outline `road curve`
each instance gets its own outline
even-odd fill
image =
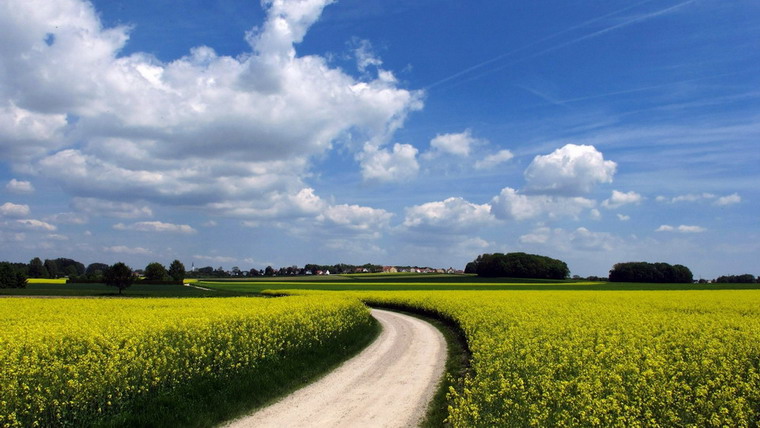
[[[366,349],[318,381],[295,392],[278,402],[251,415],[231,422],[225,427],[416,427],[422,420],[444,370],[447,351],[444,337],[435,327],[417,318],[389,311],[373,309],[371,314],[382,324],[382,331],[378,338]]]

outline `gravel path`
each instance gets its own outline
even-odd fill
[[[447,351],[444,337],[435,327],[417,318],[393,312],[373,309],[372,314],[381,324],[383,329],[377,340],[362,352],[320,380],[297,391],[278,402],[247,417],[233,421],[227,427],[406,427],[417,426],[422,419],[443,373]]]

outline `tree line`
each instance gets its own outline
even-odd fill
[[[519,252],[505,254],[499,253],[479,255],[475,260],[467,264],[464,273],[473,273],[483,277],[530,278],[537,279],[567,279],[570,272],[565,262],[544,256]],[[614,264],[607,278],[591,277],[595,280],[606,280],[612,282],[673,283],[694,283],[693,274],[688,267],[678,264],[673,265],[661,262],[654,263],[642,262],[626,262]],[[721,276],[713,282],[723,282],[750,283],[759,281],[752,274]]]
[[[329,271],[332,274],[346,274],[360,272],[376,273],[383,271],[383,266],[368,263],[363,265],[355,265],[342,263],[329,265],[314,264],[310,263],[300,267],[294,265],[285,267],[275,268],[268,266],[262,269],[253,268],[249,270],[242,270],[235,266],[229,271],[224,270],[221,266],[215,269],[210,266],[201,267],[187,273],[187,277],[194,278],[214,277],[218,278],[239,277],[276,276],[315,275],[319,272],[325,272]]]

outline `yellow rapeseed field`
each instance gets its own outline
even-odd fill
[[[9,427],[60,426],[84,426],[146,394],[168,389],[204,378],[232,376],[241,371],[264,365],[295,352],[335,341],[344,333],[368,325],[371,321],[368,309],[356,300],[332,295],[273,299],[250,298],[204,299],[0,299],[0,426]]]
[[[588,426],[651,427],[665,426],[718,427],[758,426],[760,422],[760,290],[734,291],[447,291],[345,292],[370,303],[421,308],[453,320],[463,329],[472,352],[472,373],[461,388],[449,391],[449,421],[457,427],[523,427],[527,426],[558,427]]]

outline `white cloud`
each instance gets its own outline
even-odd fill
[[[105,252],[118,254],[135,255],[151,255],[152,253],[151,251],[145,248],[141,247],[129,247],[121,245],[117,245],[115,246],[108,246],[101,248]]]
[[[640,204],[643,199],[642,195],[639,194],[633,191],[625,192],[621,192],[614,189],[610,198],[602,202],[602,206],[608,209],[618,208],[624,205],[631,204]]]
[[[470,128],[460,133],[439,134],[429,142],[431,149],[423,155],[426,159],[431,159],[442,154],[448,154],[463,157],[468,157],[474,145],[482,143],[482,141],[472,137]]]
[[[313,188],[303,188],[297,191],[283,192],[270,192],[257,199],[249,200],[241,200],[217,202],[206,205],[206,209],[216,214],[262,220],[271,220],[278,219],[282,220],[316,216],[329,205],[316,195]],[[248,219],[249,225],[255,223]]]
[[[594,232],[584,227],[580,227],[571,232],[560,228],[552,229],[548,227],[540,227],[527,234],[520,236],[519,241],[524,244],[531,245],[538,245],[548,247],[566,252],[579,251],[611,251],[622,244],[621,239],[607,232]]]
[[[488,155],[482,160],[476,162],[474,166],[478,169],[490,169],[495,167],[502,163],[510,160],[514,157],[513,153],[509,150],[503,149],[494,154]]]
[[[380,67],[382,64],[382,60],[376,56],[373,50],[371,42],[367,40],[357,40],[354,52],[357,63],[357,68],[362,72],[367,72],[369,67]]]
[[[741,198],[739,194],[735,193],[730,195],[719,197],[714,203],[715,205],[720,206],[724,206],[729,205],[736,204],[741,202]]]
[[[526,181],[526,189],[533,193],[571,196],[589,193],[596,184],[611,182],[616,170],[616,162],[604,160],[602,153],[592,146],[568,144],[547,155],[536,156],[524,173]]]
[[[116,202],[93,198],[82,198],[78,197],[72,199],[72,206],[76,211],[87,214],[97,216],[103,216],[128,219],[153,216],[152,210],[147,206],[121,202]]]
[[[418,150],[409,144],[403,144],[395,143],[392,152],[385,149],[379,149],[371,145],[367,144],[363,152],[357,156],[361,162],[363,179],[371,181],[374,180],[382,182],[396,182],[410,179],[415,177],[420,169],[416,157]]]
[[[49,234],[45,236],[47,237],[46,238],[50,240],[63,241],[65,241],[69,239],[67,236],[59,234]]]
[[[25,217],[29,215],[31,211],[29,206],[24,204],[16,204],[7,202],[0,206],[0,216],[9,217]]]
[[[128,225],[121,223],[114,224],[114,229],[119,230],[128,230],[144,232],[169,233],[190,234],[196,233],[195,229],[188,225],[183,225],[168,223],[157,221],[146,221],[142,222],[139,222]]]
[[[3,97],[2,85],[0,87],[0,155],[3,159],[25,161],[33,157],[43,155],[48,151],[58,148],[62,145],[62,132],[67,123],[65,114],[51,114],[36,112],[17,107],[14,101]],[[2,30],[0,30],[0,39],[8,40],[2,36]],[[2,65],[2,51],[0,51],[0,65]],[[0,81],[4,76],[0,71]],[[2,18],[0,18],[0,27],[2,27]]]
[[[618,213],[617,216],[620,221],[626,221],[630,220],[630,216]]]
[[[708,229],[700,226],[688,225],[681,225],[676,227],[669,225],[660,225],[656,230],[656,232],[668,232],[691,233],[699,233],[704,232]]]
[[[547,216],[551,218],[564,217],[577,217],[585,210],[593,210],[597,202],[581,197],[564,197],[544,195],[529,195],[523,194],[512,188],[506,186],[491,202],[491,211],[498,219],[526,220],[542,216]]]
[[[56,231],[57,227],[43,221],[34,219],[22,219],[18,220],[15,220],[15,224],[19,227],[24,229],[46,231]]]
[[[688,194],[680,195],[670,198],[663,196],[659,196],[655,199],[659,202],[675,203],[690,202],[696,202],[706,200],[711,200],[716,198],[716,195],[711,193],[704,193],[698,194],[692,193],[694,194]]]
[[[75,213],[67,212],[69,213],[60,213],[49,216],[44,218],[44,220],[49,222],[61,224],[65,224],[82,225],[88,223],[89,219],[86,215]]]
[[[393,214],[381,209],[352,205],[342,204],[327,207],[321,214],[316,217],[317,227],[325,228],[321,231],[329,234],[336,233],[348,234],[360,238],[378,238],[382,230],[386,229]]]
[[[8,0],[0,6],[0,58],[0,155],[13,154],[13,159],[42,158],[35,165],[37,174],[54,179],[73,195],[109,199],[115,194],[132,194],[153,202],[202,206],[213,203],[260,197],[270,192],[297,192],[309,170],[310,157],[321,155],[338,143],[353,151],[367,143],[380,152],[411,111],[422,109],[422,92],[402,89],[391,72],[380,68],[382,63],[364,48],[359,67],[375,66],[374,73],[357,78],[329,65],[323,56],[297,56],[295,47],[331,0],[290,1],[280,0],[263,2],[268,14],[265,23],[245,34],[251,50],[235,57],[221,56],[204,45],[191,50],[187,56],[165,63],[144,52],[119,56],[129,39],[129,27],[104,28],[91,3],[75,0],[36,3],[22,0]],[[404,179],[417,172],[412,146],[404,145],[390,153],[391,161],[403,161],[396,171],[381,161],[375,179]],[[76,140],[77,147],[65,145]]]
[[[410,229],[434,231],[445,233],[462,233],[477,227],[488,225],[494,221],[494,217],[491,213],[491,206],[487,204],[478,205],[467,201],[460,197],[452,197],[443,201],[431,202],[411,207],[406,209],[406,216],[402,226]]]
[[[519,242],[526,244],[545,244],[549,239],[551,235],[551,229],[547,227],[540,227],[527,234],[525,234],[519,237]]]
[[[194,259],[206,262],[217,263],[235,263],[240,262],[238,258],[226,256],[212,256],[198,255],[194,255],[193,258]]]
[[[707,229],[703,227],[699,226],[689,225],[680,225],[677,230],[682,233],[698,233],[705,232]]]
[[[33,193],[35,189],[33,185],[28,181],[20,181],[15,179],[11,179],[6,185],[6,190],[12,193],[22,194],[26,194]]]
[[[675,196],[671,198],[664,196],[659,196],[655,199],[659,202],[672,203],[677,203],[690,202],[692,203],[706,201],[714,201],[712,205],[720,206],[724,206],[739,203],[741,202],[741,196],[737,193],[732,194],[719,197],[712,193],[705,192],[701,193],[693,193]]]

